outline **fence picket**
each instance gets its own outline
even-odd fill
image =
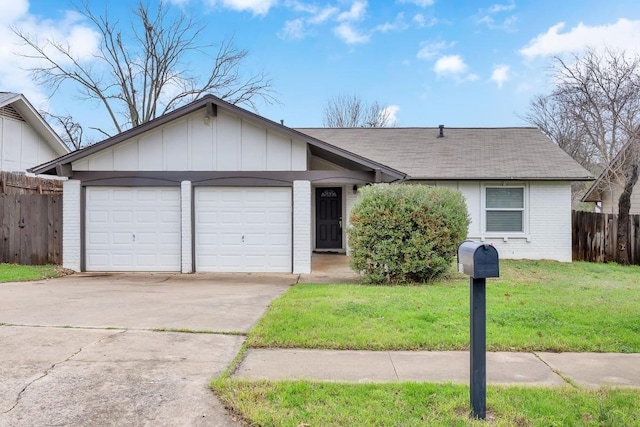
[[[0,241],[2,245],[0,252],[0,262],[32,265],[47,264],[59,264],[61,260],[60,256],[62,248],[61,234],[62,226],[62,195],[42,194],[13,194],[9,195],[0,195]]]
[[[617,246],[617,232],[618,216],[612,214],[572,211],[572,248],[573,260],[578,261],[603,262],[619,262],[619,252]],[[640,215],[630,215],[630,220],[628,234],[628,250],[630,264],[640,265]]]

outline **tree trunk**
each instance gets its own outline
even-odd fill
[[[619,264],[624,265],[629,265],[629,257],[627,248],[628,242],[628,234],[632,192],[635,185],[638,180],[638,163],[634,162],[631,167],[629,172],[622,192],[619,198],[618,206],[619,210],[617,235],[618,249],[619,253],[618,260]]]

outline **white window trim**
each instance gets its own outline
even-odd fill
[[[481,200],[481,228],[482,238],[529,238],[529,186],[525,183],[519,183],[499,184],[492,183],[482,185]],[[511,232],[486,231],[486,211],[523,211],[523,231]],[[486,196],[487,188],[519,188],[523,189],[523,208],[486,209]]]

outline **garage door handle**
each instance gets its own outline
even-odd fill
[[[132,234],[132,241],[135,242],[135,234]]]
[[[244,244],[245,238],[245,236],[243,235],[242,235],[241,240]]]

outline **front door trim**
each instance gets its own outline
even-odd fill
[[[341,187],[316,187],[315,192],[315,247],[317,251],[343,251],[343,246],[343,188]]]

